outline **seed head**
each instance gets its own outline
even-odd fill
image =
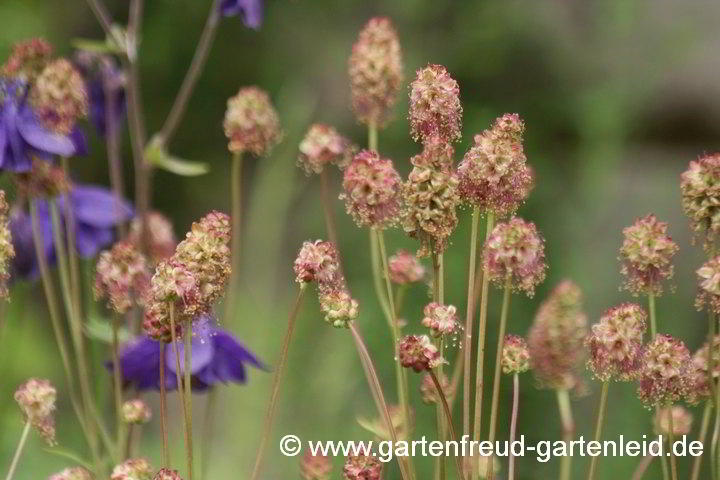
[[[336,129],[330,126],[322,124],[313,124],[308,131],[299,146],[298,166],[302,167],[308,175],[315,173],[320,174],[326,165],[333,164],[342,169],[346,167],[349,163],[354,149],[349,140],[338,133]]]
[[[444,66],[431,64],[424,68],[417,71],[416,76],[410,87],[410,108],[409,117],[412,137],[416,141],[420,140],[425,141],[434,136],[438,136],[444,141],[449,143],[460,139],[462,126],[462,107],[460,101],[458,84],[450,75]]]
[[[129,400],[123,403],[122,408],[122,417],[124,423],[131,424],[144,424],[150,421],[151,417],[151,411],[149,406],[141,399],[132,399],[134,400]]]
[[[511,288],[524,291],[529,296],[533,296],[535,287],[545,279],[546,266],[544,248],[544,240],[539,234],[534,224],[517,217],[514,217],[505,223],[498,223],[492,231],[486,243],[483,258],[485,271],[491,281],[502,287],[509,280]]]
[[[167,468],[162,468],[157,472],[153,478],[153,480],[182,480],[182,479],[176,470],[172,470]]]
[[[13,180],[17,188],[19,194],[28,198],[52,198],[69,192],[71,188],[71,183],[62,167],[53,164],[45,161],[33,161],[31,165],[30,171],[13,175]]]
[[[434,301],[424,307],[424,317],[421,324],[430,329],[433,336],[438,337],[445,335],[450,335],[456,332],[459,326],[456,309],[456,307],[451,305],[443,305]]]
[[[88,92],[82,76],[68,60],[62,58],[50,62],[42,71],[34,83],[30,91],[29,98],[37,115],[47,128],[55,132],[66,135],[71,133],[77,121],[87,116],[89,105]]]
[[[720,231],[720,152],[701,157],[695,161],[691,161],[687,169],[681,176],[682,203],[685,214],[690,218],[691,228],[699,235],[703,237],[706,249],[710,248],[712,241]]]
[[[654,415],[653,422],[654,430],[657,435],[669,436],[671,428],[670,415],[672,418],[672,436],[678,437],[690,434],[693,419],[692,415],[688,410],[681,406],[666,407],[659,408]]]
[[[0,189],[0,300],[9,298],[8,282],[10,277],[10,266],[15,254],[9,223],[9,208],[4,191]]]
[[[582,293],[579,287],[571,281],[565,280],[556,286],[539,308],[529,332],[528,340],[532,371],[539,385],[545,388],[556,389],[570,389],[577,385],[579,380],[579,369],[583,362],[585,354],[584,344],[587,333],[587,318],[582,307]]]
[[[329,480],[332,469],[332,465],[329,457],[324,455],[314,455],[307,449],[300,462],[300,474],[303,480]]]
[[[313,242],[308,241],[304,242],[294,263],[294,269],[296,276],[296,282],[301,284],[306,283],[316,282],[324,284],[336,284],[341,276],[337,252],[334,243],[326,241],[317,240]]]
[[[433,404],[440,403],[441,399],[438,395],[436,387],[430,374],[424,374],[420,388],[422,401],[427,404]],[[452,397],[454,393],[451,382],[445,373],[437,376],[440,386],[447,400]]]
[[[74,467],[72,468],[67,468],[57,473],[50,476],[47,480],[93,480],[93,476],[89,471],[82,467]]]
[[[392,282],[400,285],[404,285],[421,281],[425,277],[426,269],[417,257],[405,250],[400,249],[389,258],[389,275]]]
[[[56,390],[48,380],[43,379],[31,378],[17,389],[14,395],[14,399],[18,404],[23,412],[25,417],[25,421],[30,423],[46,441],[51,446],[55,444],[55,427],[54,416],[56,397]]]
[[[136,249],[135,245],[127,241],[119,241],[110,249],[100,253],[96,267],[94,294],[96,299],[107,299],[109,308],[120,314],[124,314],[136,303],[143,305],[150,285],[150,274],[145,257]]]
[[[640,375],[638,381],[637,395],[646,406],[661,406],[677,402],[686,395],[690,386],[688,374],[691,363],[690,353],[683,342],[668,335],[658,334],[646,347],[642,355]]]
[[[621,272],[625,277],[625,288],[635,294],[652,294],[659,297],[663,291],[663,281],[672,278],[673,274],[672,258],[679,248],[667,234],[667,223],[658,221],[654,215],[651,214],[637,220],[633,225],[623,229],[624,241],[620,251],[622,266]]]
[[[131,458],[116,466],[114,468],[111,474],[110,480],[152,480],[153,476],[153,470],[148,460],[141,458]]]
[[[390,20],[383,17],[375,17],[370,20],[359,33],[357,41],[353,45],[348,67],[353,110],[359,122],[380,127],[384,126],[390,114],[390,110],[395,103],[403,78],[403,65],[401,49],[397,34]]]
[[[709,357],[710,351],[707,341],[693,354],[691,364],[688,373],[689,386],[686,398],[685,400],[690,404],[694,405],[710,397],[711,391],[709,380]],[[720,336],[716,335],[713,339],[712,346],[713,344],[712,352],[713,378],[720,378]]]
[[[180,336],[181,330],[180,326],[182,316],[191,317],[201,312],[201,295],[196,278],[184,265],[172,258],[167,261],[162,262],[157,266],[154,274],[151,279],[148,306],[145,310],[143,328],[150,337],[158,341],[169,343],[172,338],[172,333],[170,317],[170,303],[174,306],[176,318],[176,334]]]
[[[325,321],[338,328],[348,328],[351,321],[357,317],[358,313],[358,302],[352,298],[346,288],[321,288],[318,293],[318,298],[321,309],[325,316]]]
[[[225,134],[229,141],[228,147],[231,153],[239,153],[249,152],[257,156],[267,155],[270,151],[279,141],[282,135],[278,114],[273,106],[267,93],[256,86],[242,87],[237,94],[229,99],[227,103],[227,108],[223,125]]]
[[[344,194],[340,197],[345,199],[347,213],[351,215],[359,227],[368,226],[376,228],[382,228],[395,223],[400,212],[402,183],[399,175],[395,169],[391,160],[381,157],[374,151],[363,150],[355,156],[344,172],[343,184]]]
[[[517,374],[526,372],[530,367],[530,355],[527,342],[524,338],[516,335],[506,335],[504,339],[502,350],[502,369],[505,374]]]
[[[624,303],[607,310],[596,324],[592,328],[587,344],[590,351],[590,358],[588,366],[595,376],[604,382],[613,379],[626,382],[635,379],[640,372],[643,350],[642,343],[644,334],[647,327],[647,315],[641,307],[633,303]]]
[[[380,480],[382,477],[382,463],[374,456],[354,455],[348,457],[343,468],[343,475],[345,480]]]
[[[699,289],[695,304],[699,311],[707,305],[708,310],[716,314],[720,313],[720,255],[707,261],[696,271],[699,281]]]
[[[31,39],[19,42],[13,45],[12,52],[0,70],[2,76],[19,78],[31,84],[40,74],[50,60],[52,54],[53,48],[45,39],[39,38],[33,38]]]
[[[524,123],[517,114],[506,114],[496,119],[493,127],[474,137],[474,144],[465,155],[458,168],[459,186],[459,194],[464,202],[479,208],[483,211],[493,212],[498,217],[514,213],[528,196],[533,186],[533,176],[531,168],[527,165],[522,143],[524,128]]]
[[[403,367],[411,368],[417,372],[428,371],[445,362],[437,348],[432,343],[430,339],[427,335],[408,335],[401,340],[398,348],[400,361]]]
[[[161,213],[154,211],[147,212],[147,244],[149,258],[154,265],[172,256],[176,248],[178,242],[174,232],[173,226],[169,219]],[[143,218],[137,217],[131,222],[128,240],[138,248],[143,244],[143,237],[142,233],[143,223]]]

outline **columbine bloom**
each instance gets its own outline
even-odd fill
[[[438,350],[427,335],[408,335],[401,340],[398,347],[399,357],[402,367],[411,368],[417,372],[426,371],[430,370],[445,362]]]
[[[436,135],[446,142],[458,141],[461,137],[462,119],[462,107],[460,101],[458,84],[450,75],[445,67],[440,65],[430,65],[416,72],[416,77],[410,87],[410,110],[409,115],[412,138],[424,141]]]
[[[420,388],[422,401],[427,404],[441,403],[441,399],[438,395],[437,390],[432,378],[429,374],[424,374]],[[450,380],[444,372],[443,374],[438,376],[438,381],[447,400],[452,397],[454,393]]]
[[[697,233],[704,237],[706,249],[710,246],[714,238],[720,231],[720,152],[701,157],[695,161],[691,161],[688,168],[681,176],[682,203],[685,214],[690,218],[691,228]]]
[[[313,455],[310,450],[307,449],[300,462],[300,475],[305,480],[329,480],[332,469],[332,464],[329,457],[324,455]]]
[[[157,472],[153,478],[153,480],[182,480],[177,470],[173,470],[168,468],[162,468]]]
[[[689,386],[686,398],[686,401],[691,404],[696,404],[710,397],[711,391],[710,383],[708,382],[709,374],[709,345],[706,341],[692,356],[692,363],[688,372],[689,380]],[[712,375],[715,379],[720,377],[720,336],[716,335],[713,339],[712,357],[713,371]]]
[[[146,219],[148,231],[147,234],[148,254],[153,264],[157,264],[161,261],[166,260],[172,256],[177,246],[177,241],[171,221],[162,213],[155,211],[149,211]],[[143,239],[142,231],[143,225],[143,219],[139,218],[134,218],[130,225],[130,230],[128,234],[128,240],[139,248]]]
[[[348,457],[343,468],[343,477],[347,480],[381,480],[383,465],[376,457],[372,456],[357,455]]]
[[[457,315],[456,307],[451,305],[443,305],[436,302],[432,302],[424,307],[424,317],[421,321],[422,325],[430,329],[433,336],[438,337],[455,333],[459,327]]]
[[[111,474],[110,480],[151,480],[153,476],[153,470],[148,460],[141,458],[131,458],[119,465],[115,466]]]
[[[294,263],[294,271],[296,275],[296,282],[301,284],[315,282],[330,284],[336,283],[341,274],[339,269],[339,265],[337,251],[333,243],[327,241],[317,240],[315,242],[305,241],[302,246]]]
[[[459,193],[463,201],[483,211],[493,212],[496,216],[512,215],[528,196],[533,186],[533,174],[526,162],[523,146],[524,123],[517,114],[506,114],[496,119],[491,128],[474,137],[474,144],[466,154],[458,167]]]
[[[144,304],[144,298],[150,283],[150,276],[146,259],[135,247],[132,243],[125,241],[119,241],[111,249],[102,252],[97,260],[94,293],[96,299],[107,298],[109,308],[120,314],[127,312],[135,303]]]
[[[7,285],[10,275],[11,262],[15,256],[15,252],[12,241],[12,236],[9,221],[9,207],[5,198],[5,192],[0,189],[0,299],[7,299],[9,296]]]
[[[25,417],[25,421],[30,423],[50,445],[55,445],[55,425],[54,416],[56,396],[56,390],[48,380],[32,378],[18,388],[14,394],[14,398],[23,412]]]
[[[392,282],[400,285],[404,285],[421,281],[425,277],[426,269],[417,257],[405,250],[400,249],[389,258],[389,275]]]
[[[204,391],[220,383],[245,383],[247,379],[246,365],[251,365],[257,368],[265,368],[255,355],[228,332],[215,326],[213,320],[207,316],[202,316],[194,320],[193,327],[191,362],[191,383],[193,391]],[[142,337],[125,346],[120,356],[120,366],[124,383],[129,384],[141,391],[160,388],[160,365],[159,342],[148,337]],[[169,391],[177,388],[175,356],[172,345],[166,345],[165,353],[165,385]],[[176,345],[181,359],[184,351],[183,340],[178,340]],[[181,375],[185,365],[181,362]]]
[[[384,17],[376,17],[369,20],[359,34],[357,40],[353,46],[348,67],[353,109],[358,121],[365,124],[381,127],[385,124],[390,114],[390,110],[395,103],[403,78],[403,66],[401,49],[397,34],[390,20]]]
[[[152,414],[149,406],[141,399],[126,400],[122,405],[122,421],[128,424],[144,424],[150,421]]]
[[[602,381],[613,379],[624,381],[630,381],[637,377],[642,366],[642,359],[643,349],[642,345],[643,337],[647,327],[647,314],[640,306],[630,303],[625,303],[607,310],[600,319],[598,323],[592,326],[591,333],[586,342],[590,351],[588,366],[595,376]]]
[[[74,467],[65,469],[58,473],[51,475],[47,480],[93,480],[93,476],[89,471],[82,467]]]
[[[85,153],[86,149],[85,139],[79,129],[74,129],[68,134],[55,133],[46,127],[42,122],[27,100],[27,86],[22,82],[0,78],[0,170],[15,172],[26,172],[30,170],[33,156],[47,161],[54,155],[68,157]]]
[[[676,402],[685,396],[690,386],[688,376],[691,364],[690,354],[683,342],[668,335],[658,334],[646,347],[641,359],[641,368],[638,382],[637,395],[646,406],[662,406]]]
[[[53,132],[64,135],[69,135],[75,127],[76,121],[88,115],[88,95],[84,80],[78,70],[67,60],[62,58],[50,62],[43,70],[32,85],[29,92],[29,100],[37,116],[46,128]]]
[[[351,321],[358,317],[358,302],[352,298],[347,288],[319,288],[318,297],[321,309],[325,316],[325,321],[337,328],[348,328]]]
[[[80,50],[75,56],[74,60],[85,80],[87,86],[89,106],[89,118],[99,135],[105,136],[109,127],[117,129],[121,127],[127,110],[125,87],[126,87],[126,78],[124,73],[117,65],[113,57]]]
[[[584,343],[587,332],[587,319],[582,307],[582,293],[579,287],[568,279],[558,284],[539,308],[529,332],[528,339],[531,363],[534,375],[540,385],[546,388],[557,389],[569,389],[575,387],[579,380],[579,370],[585,356]]]
[[[227,108],[223,125],[225,134],[229,141],[228,147],[231,153],[238,154],[249,152],[257,156],[262,156],[268,154],[274,145],[280,140],[281,134],[280,122],[276,111],[271,102],[267,93],[256,86],[242,87],[237,94],[229,99],[227,103]]]
[[[703,308],[707,304],[708,309],[716,314],[720,312],[720,256],[717,256],[705,262],[696,272],[699,280],[699,290],[695,304],[698,310]]]
[[[13,45],[12,52],[0,70],[1,76],[17,78],[27,82],[33,81],[42,71],[49,61],[53,52],[53,48],[44,38],[34,38],[19,42]]]
[[[353,147],[348,139],[338,133],[336,129],[330,126],[322,124],[313,124],[308,131],[299,146],[298,165],[303,168],[308,175],[313,173],[318,174],[322,172],[326,165],[333,164],[342,169],[348,165],[352,156]]]
[[[534,223],[525,221],[517,217],[515,217],[505,223],[500,223],[495,226],[486,242],[483,259],[485,271],[491,281],[503,287],[508,280],[512,288],[525,291],[529,296],[533,296],[535,286],[544,281],[546,268],[543,238],[538,233]]]
[[[671,428],[670,421],[670,415],[672,418],[672,436],[677,437],[687,435],[691,432],[693,416],[688,410],[681,406],[673,406],[658,409],[653,418],[653,424],[655,433],[659,435],[669,436]]]
[[[663,281],[672,278],[673,273],[672,258],[679,248],[667,234],[667,223],[657,221],[656,216],[651,214],[637,220],[633,225],[623,230],[624,241],[620,251],[622,266],[621,272],[625,277],[625,288],[635,294],[643,293],[644,294],[661,295],[663,290]]]
[[[220,7],[222,15],[228,17],[240,15],[245,26],[256,30],[260,28],[263,20],[263,0],[222,0]]]
[[[524,338],[514,335],[506,335],[503,342],[502,353],[502,371],[507,374],[517,374],[526,372],[530,367],[530,355],[527,343]]]
[[[351,215],[358,226],[369,226],[375,228],[382,228],[392,224],[396,221],[400,211],[401,201],[400,195],[402,186],[401,179],[390,159],[380,157],[375,151],[363,150],[355,156],[344,172],[343,187],[345,192],[342,196],[345,200],[347,213]]]

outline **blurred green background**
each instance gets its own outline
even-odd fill
[[[692,245],[689,228],[680,206],[679,175],[698,154],[717,150],[720,136],[720,40],[716,34],[720,3],[709,1],[587,1],[269,0],[261,31],[250,31],[237,18],[223,19],[212,54],[170,150],[184,157],[209,162],[213,171],[199,178],[182,178],[159,171],[155,178],[154,206],[172,218],[179,236],[208,209],[229,209],[229,158],[221,126],[226,100],[242,85],[256,84],[270,91],[287,134],[271,157],[246,162],[241,317],[230,329],[271,366],[279,351],[294,290],[291,264],[302,241],[325,236],[317,177],[307,177],[295,165],[298,144],[307,127],[316,120],[334,125],[360,145],[365,144],[366,132],[352,119],[346,70],[347,58],[359,28],[373,15],[387,15],[393,19],[402,41],[408,84],[415,70],[429,62],[444,64],[460,84],[464,113],[464,140],[456,146],[458,160],[478,133],[504,112],[518,112],[527,121],[526,154],[536,173],[536,188],[519,214],[537,223],[546,238],[550,273],[533,298],[513,296],[509,332],[525,335],[539,303],[558,280],[570,277],[585,290],[588,318],[594,322],[604,309],[631,298],[621,290],[617,257],[622,228],[650,211],[670,224],[670,233],[682,249],[676,257],[675,292],[658,300],[659,330],[682,337],[693,351],[702,342],[707,320],[694,309],[695,270],[704,258],[700,248]],[[356,416],[375,416],[372,401],[348,331],[332,329],[323,322],[313,294],[302,308],[266,464],[266,478],[298,478],[298,459],[280,456],[276,440],[289,432],[311,440],[370,439],[357,424]],[[5,470],[21,430],[21,416],[11,397],[16,386],[30,376],[48,377],[59,387],[58,438],[62,446],[81,449],[83,442],[64,393],[63,377],[39,285],[16,283],[0,342],[0,472]],[[154,0],[147,2],[140,63],[148,130],[160,128],[192,55],[211,1]],[[255,452],[272,376],[253,370],[248,385],[220,388],[209,479],[248,478]],[[13,42],[32,36],[46,36],[61,54],[71,55],[70,39],[102,35],[84,1],[2,0],[0,7],[0,59],[5,59]],[[389,399],[395,397],[391,341],[371,285],[367,232],[354,226],[338,200],[335,207],[350,288],[362,307],[357,323],[365,335]],[[561,438],[554,392],[535,390],[531,374],[522,377],[519,431],[531,441]],[[618,384],[611,389],[606,437],[639,438],[650,430],[650,414],[634,399],[634,385]],[[446,256],[446,299],[465,312],[470,213],[466,208]],[[407,95],[403,91],[392,122],[380,136],[380,151],[394,160],[403,176],[409,171],[409,158],[420,149],[408,136]],[[44,453],[42,441],[33,434],[15,478],[39,480],[69,464],[67,460]],[[92,155],[72,161],[75,177],[107,185],[107,164],[101,139],[91,136]],[[578,434],[591,435],[598,395],[598,384],[591,381],[591,395],[573,401]],[[412,287],[403,316],[409,321],[408,332],[420,331],[421,309],[428,300],[426,287]],[[599,478],[629,478],[639,458],[616,458],[601,461]],[[411,375],[419,434],[433,435],[435,410],[418,402],[419,375]],[[541,464],[528,457],[519,461],[518,479],[555,478],[558,463]],[[146,429],[139,453],[160,464],[158,421]],[[500,294],[491,293],[488,337],[494,346]],[[415,242],[396,229],[387,233],[390,249],[416,247]],[[506,436],[509,413],[510,382],[504,379],[500,434]],[[171,432],[175,461],[182,457],[182,427],[176,412]],[[117,21],[125,21],[127,1],[106,0]],[[199,433],[206,398],[194,397],[196,426]],[[101,388],[110,388],[110,378],[98,364],[94,377]],[[127,139],[124,148],[126,182],[131,183],[132,164]],[[584,478],[587,459],[575,458],[573,478]],[[430,478],[430,459],[416,458],[423,479]],[[660,470],[655,463],[645,478],[658,478]],[[387,478],[399,478],[395,463],[391,463]],[[340,478],[342,459],[336,458],[334,478]],[[334,189],[339,192],[339,172],[332,170]],[[689,460],[680,459],[681,472],[688,472]],[[157,413],[157,395],[147,395]],[[694,437],[701,412],[695,408]]]

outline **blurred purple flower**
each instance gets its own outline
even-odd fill
[[[78,51],[75,56],[74,63],[83,75],[87,86],[89,99],[89,116],[91,122],[100,136],[106,136],[108,120],[117,129],[122,125],[126,112],[125,77],[123,72],[117,65],[113,58],[84,51]],[[108,107],[107,98],[109,94],[112,99],[112,117],[108,118]]]
[[[69,135],[63,135],[51,132],[41,124],[27,101],[27,89],[23,82],[0,79],[0,170],[6,170],[14,172],[27,172],[31,169],[32,156],[48,160],[54,155],[70,156],[87,154],[87,146],[85,138],[81,131],[76,127]]]
[[[191,373],[191,382],[192,390],[198,392],[206,391],[217,383],[245,383],[247,379],[246,364],[262,369],[266,368],[256,356],[228,332],[215,326],[213,318],[204,314],[193,322]],[[159,342],[144,336],[125,346],[120,355],[120,366],[124,383],[131,384],[140,391],[160,388],[160,376],[159,369],[160,363]],[[165,385],[168,390],[177,389],[176,372],[176,360],[172,344],[168,344],[165,349]],[[183,363],[184,347],[182,341],[178,339],[177,350],[181,363],[180,374],[184,374]]]
[[[263,17],[263,0],[222,0],[220,8],[222,15],[228,17],[240,14],[242,17],[243,22],[248,28],[259,29],[262,23]]]
[[[75,246],[78,253],[82,258],[90,258],[114,242],[114,227],[120,222],[128,221],[134,214],[132,207],[126,202],[118,203],[113,194],[103,187],[88,185],[78,185],[73,187],[68,195],[75,222]],[[17,253],[13,262],[13,277],[34,279],[40,274],[35,253],[30,215],[22,211],[14,211],[11,216],[10,223],[13,245]],[[56,262],[55,250],[52,239],[52,224],[47,200],[37,200],[38,221],[43,235],[45,255],[50,266]],[[59,212],[64,222],[65,198],[61,196],[56,199]]]

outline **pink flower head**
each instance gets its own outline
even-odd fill
[[[370,226],[376,228],[381,228],[395,223],[400,212],[401,200],[400,196],[402,183],[399,175],[395,169],[391,160],[381,157],[374,151],[364,150],[356,155],[344,171],[343,187],[345,192],[342,196],[345,200],[347,211],[359,226]]]
[[[152,211],[147,213],[147,226],[148,230],[146,239],[148,248],[148,255],[154,265],[172,256],[176,248],[178,242],[172,224],[169,219],[160,212]],[[128,240],[139,248],[143,245],[143,218],[137,217],[131,222]]]
[[[418,282],[424,278],[426,273],[426,269],[417,257],[405,250],[400,249],[389,258],[389,273],[391,281],[397,284],[402,285]]]
[[[383,464],[374,456],[352,455],[347,458],[343,468],[343,476],[345,480],[380,480],[382,477]]]
[[[137,250],[133,244],[127,241],[119,241],[111,249],[101,252],[97,262],[94,292],[96,299],[105,298],[108,302],[108,307],[120,314],[126,313],[135,303],[143,304],[150,284],[150,275],[145,257]]]
[[[178,470],[173,470],[168,468],[162,468],[157,472],[153,478],[153,480],[183,480],[177,471]]]
[[[427,404],[438,404],[442,402],[437,392],[437,389],[430,374],[424,374],[420,388],[422,401]],[[447,399],[451,398],[454,393],[450,380],[446,374],[444,373],[437,376],[439,382],[443,393]]]
[[[625,278],[625,288],[636,294],[642,293],[646,294],[661,295],[663,290],[663,281],[672,278],[673,273],[672,258],[678,250],[678,246],[667,234],[667,223],[657,221],[656,216],[651,214],[637,220],[633,225],[623,229],[624,241],[620,251],[621,259],[623,263],[621,271]]]
[[[690,162],[688,169],[681,176],[682,203],[685,214],[690,218],[691,228],[698,234],[704,236],[705,246],[708,250],[713,240],[720,230],[720,153],[714,153]]]
[[[494,283],[502,286],[508,281],[513,289],[525,291],[529,296],[533,296],[535,286],[544,281],[546,268],[543,238],[538,233],[534,223],[525,221],[517,216],[505,223],[500,223],[495,226],[486,243],[484,251],[484,262],[485,272]]]
[[[358,302],[352,298],[347,288],[319,288],[318,297],[321,309],[325,316],[325,321],[337,328],[348,328],[351,321],[357,317],[358,313]]]
[[[400,361],[403,367],[411,368],[417,372],[428,371],[445,362],[438,350],[427,335],[408,335],[401,340],[398,348]]]
[[[44,38],[32,38],[14,44],[10,55],[0,70],[0,74],[7,77],[12,77],[19,78],[28,82],[32,82],[43,70],[50,60],[54,48]]]
[[[223,126],[225,134],[229,141],[228,147],[231,152],[237,154],[248,152],[258,156],[263,156],[268,154],[281,138],[282,134],[278,115],[267,93],[258,87],[252,86],[241,88],[236,95],[228,100]]]
[[[332,464],[329,456],[321,455],[314,455],[307,449],[300,462],[300,475],[303,480],[329,480],[332,469]]]
[[[403,65],[401,49],[397,34],[389,18],[382,17],[376,17],[369,20],[359,34],[357,40],[353,46],[348,67],[353,110],[359,122],[380,127],[384,126],[390,114],[390,110],[395,103],[403,78]]]
[[[326,241],[317,240],[313,242],[308,241],[304,242],[294,263],[294,268],[297,283],[307,283],[316,282],[326,284],[330,284],[337,283],[341,276],[337,252],[334,243]]]
[[[13,179],[19,193],[24,196],[32,199],[37,198],[52,198],[69,193],[72,187],[70,180],[61,166],[49,162],[41,161],[33,161],[29,171],[16,174]]]
[[[479,208],[483,211],[489,211],[501,216],[514,213],[528,196],[533,186],[533,174],[526,162],[522,141],[522,135],[524,131],[524,123],[517,114],[506,114],[496,120],[492,128],[474,136],[474,144],[465,155],[458,168],[459,192],[463,201]]]
[[[144,424],[150,421],[152,414],[150,408],[147,403],[140,399],[127,400],[122,405],[122,421],[129,424]]]
[[[352,156],[353,148],[349,140],[338,133],[336,129],[330,126],[322,124],[313,124],[308,131],[299,146],[298,165],[303,168],[308,175],[313,173],[318,174],[322,172],[326,165],[334,164],[340,168],[345,168],[348,164]]]
[[[457,315],[456,307],[451,305],[443,305],[433,301],[424,307],[424,313],[425,317],[422,320],[422,324],[431,330],[433,336],[438,337],[455,333],[459,327]]]
[[[710,397],[711,391],[709,380],[710,352],[709,345],[706,341],[693,355],[688,374],[689,386],[686,398],[686,401],[691,404],[696,404]],[[712,377],[715,379],[720,377],[720,335],[715,335],[712,342],[712,362],[713,368]]]
[[[506,335],[503,342],[502,353],[502,369],[505,374],[517,374],[526,372],[530,367],[530,356],[527,341],[523,338],[516,335]]]
[[[153,476],[153,470],[148,460],[141,458],[131,458],[114,467],[109,480],[152,480]]]
[[[638,381],[637,395],[646,406],[662,406],[676,402],[686,395],[690,386],[688,373],[691,365],[691,358],[690,353],[683,342],[668,335],[658,334],[646,347],[642,355],[640,375]]]
[[[73,130],[77,121],[87,116],[89,107],[89,101],[87,89],[84,80],[72,63],[65,59],[57,59],[47,64],[33,84],[29,94],[29,99],[39,119],[51,131],[64,135],[70,134]]]
[[[646,322],[647,316],[645,312],[640,306],[630,303],[625,303],[609,309],[604,313],[599,322],[592,326],[591,333],[587,340],[590,356],[588,366],[595,376],[602,381],[613,379],[624,381],[630,381],[637,377],[642,366],[642,357],[643,351],[642,342],[647,326]]]
[[[653,418],[654,432],[659,435],[669,436],[671,428],[670,417],[672,417],[672,434],[675,438],[689,434],[691,430],[693,417],[691,413],[683,407],[679,406],[664,407],[657,410]]]
[[[710,311],[716,314],[720,313],[720,256],[717,256],[705,262],[696,272],[699,280],[699,291],[695,303],[697,308],[702,309],[706,304]]]
[[[458,83],[452,78],[444,66],[431,64],[424,68],[417,71],[416,76],[410,87],[410,111],[409,116],[412,136],[416,141],[421,140],[425,141],[431,137],[437,136],[449,143],[460,139],[462,124],[462,106],[460,102]]]
[[[13,397],[22,410],[25,417],[25,421],[30,423],[46,441],[51,446],[55,444],[55,426],[54,417],[56,397],[56,391],[52,384],[47,380],[43,379],[31,378],[17,389]]]
[[[89,471],[82,467],[73,467],[71,468],[67,468],[58,473],[51,475],[47,480],[93,480],[93,475]]]

